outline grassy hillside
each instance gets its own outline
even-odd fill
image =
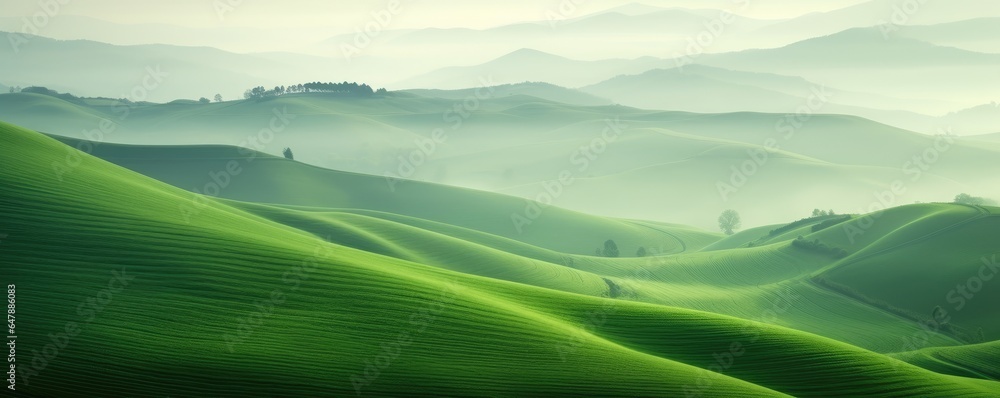
[[[755,241],[767,235],[769,231],[782,226],[786,224],[775,224],[745,229],[703,248],[702,251],[710,251],[736,249],[741,247],[745,247],[748,243]]]
[[[939,373],[996,380],[1000,380],[1000,369],[996,365],[996,359],[1000,354],[1000,341],[993,341],[988,343],[974,344],[952,347],[944,347],[926,348],[915,351],[904,352],[891,355],[896,358]]]
[[[839,263],[836,257],[791,246],[791,241],[805,234],[811,241],[814,227],[842,216],[812,217],[757,233],[749,231],[717,243],[721,236],[682,226],[643,221],[603,219],[550,207],[520,234],[510,223],[511,206],[524,206],[522,201],[493,194],[414,182],[400,183],[398,191],[390,190],[382,178],[324,170],[261,154],[240,153],[236,148],[128,146],[103,144],[94,148],[93,154],[182,188],[205,190],[197,184],[210,183],[228,161],[235,160],[242,166],[239,175],[232,176],[220,197],[273,204],[231,203],[236,207],[350,247],[463,272],[594,296],[610,293],[601,278],[623,286],[636,301],[677,306],[753,319],[788,295],[805,297],[776,322],[879,352],[900,351],[900,342],[892,336],[917,334],[922,317],[899,312],[875,300],[858,300],[855,294],[814,286],[813,275]],[[755,250],[732,250],[673,258],[623,260],[627,264],[653,270],[642,278],[617,263],[591,257],[607,238],[616,240],[623,257],[633,256],[641,245],[650,254],[692,253],[702,249],[731,249],[753,245]],[[838,239],[830,239],[829,246],[850,249],[850,253],[883,243],[868,239],[846,248]],[[953,345],[965,337],[953,334],[934,335],[926,344]],[[927,207],[903,207],[901,221],[922,218]],[[885,236],[898,227],[885,222],[866,236]],[[842,236],[842,224],[816,233]],[[192,213],[189,205],[187,211],[179,210],[176,215],[182,219]],[[946,220],[925,227],[938,229]],[[562,275],[566,280],[552,280],[551,275]],[[818,312],[829,313],[821,319],[813,315]],[[484,255],[456,255],[451,253],[479,253]],[[576,182],[574,190],[588,186]],[[535,228],[545,233],[529,234]],[[76,141],[60,138],[77,146]]]
[[[688,309],[585,296],[465,274],[325,242],[307,232],[269,220],[209,198],[188,224],[170,214],[188,201],[189,193],[81,153],[81,164],[60,181],[51,175],[51,163],[63,161],[68,148],[48,137],[0,123],[0,209],[9,237],[4,240],[0,262],[18,288],[21,344],[28,347],[45,345],[47,336],[72,322],[80,328],[38,374],[21,381],[28,392],[39,395],[88,396],[99,394],[252,396],[366,393],[371,395],[542,394],[664,396],[696,392],[709,396],[860,396],[983,396],[996,389],[995,383],[934,373],[857,347],[787,328]],[[717,364],[712,354],[734,352],[732,363]],[[346,216],[340,225],[372,223]],[[629,259],[608,262],[608,266],[629,267]]]
[[[789,247],[796,236],[807,235],[828,216],[773,228],[738,245],[753,244],[761,249],[729,251],[676,258],[637,259],[623,263],[655,270],[642,278],[615,262],[592,257],[607,237],[617,241],[622,257],[633,256],[641,244],[649,254],[693,253],[717,241],[720,236],[683,226],[632,220],[609,220],[551,208],[537,221],[547,220],[546,228],[557,232],[542,235],[514,234],[485,221],[509,217],[508,198],[485,193],[411,182],[418,189],[392,193],[375,177],[328,171],[260,154],[251,162],[222,147],[157,147],[102,145],[95,148],[93,153],[125,166],[188,189],[199,189],[195,183],[177,183],[203,177],[210,182],[211,165],[236,159],[253,166],[232,177],[220,196],[269,203],[273,205],[231,202],[236,207],[350,247],[468,273],[595,296],[610,294],[599,278],[605,278],[632,294],[633,300],[684,307],[750,318],[767,310],[788,293],[808,298],[780,318],[780,323],[880,352],[899,351],[899,343],[892,335],[907,335],[920,331],[916,322],[852,298],[814,286],[810,280],[812,274],[835,263],[835,258]],[[935,336],[929,344],[940,345],[959,344],[951,336]],[[478,217],[454,216],[452,209],[474,209]],[[419,202],[421,197],[448,197],[447,206],[433,201]],[[471,261],[458,253],[490,252]],[[567,281],[554,281],[545,275],[564,275]],[[824,318],[816,318],[813,313],[835,311]],[[615,232],[606,237],[588,228]],[[287,203],[312,203],[312,207],[292,206]],[[182,219],[187,214],[179,209],[177,216]],[[871,333],[857,333],[857,329],[866,329]],[[715,249],[735,249],[721,245]]]
[[[1000,296],[1000,285],[991,285],[992,276],[1000,272],[1000,266],[997,262],[998,248],[989,238],[1000,225],[997,208],[969,207],[950,205],[928,205],[890,210],[874,214],[872,218],[860,218],[811,236],[831,246],[844,248],[853,254],[825,271],[819,278],[835,286],[849,286],[852,293],[920,320],[937,320],[943,330],[970,342],[1000,340],[1000,321],[996,316],[996,303]],[[862,223],[875,221],[869,229],[862,229]]]
[[[391,180],[380,177],[327,170],[280,158],[232,147],[212,146],[130,146],[110,144],[95,145],[92,153],[119,165],[182,188],[228,199],[284,205],[370,210],[399,214],[445,223],[512,239],[562,252],[590,255],[609,238],[620,242],[622,251],[626,255],[636,252],[638,246],[661,247],[664,254],[697,249],[713,241],[717,235],[685,229],[684,234],[692,238],[690,246],[667,228],[655,229],[629,221],[594,217],[553,207],[545,207],[539,215],[526,200],[478,191],[413,181]],[[173,212],[179,218],[185,218],[195,211],[189,209]],[[234,161],[236,173],[226,172],[229,163]],[[76,146],[78,141],[59,138]]]
[[[4,266],[19,289],[27,322],[22,323],[26,346],[43,343],[42,336],[70,321],[84,322],[83,330],[50,366],[26,383],[38,395],[85,395],[114,393],[248,396],[283,394],[352,393],[351,375],[365,373],[365,358],[379,356],[379,344],[393,344],[399,332],[413,333],[404,355],[364,393],[410,390],[436,396],[475,386],[480,391],[591,391],[598,386],[617,385],[640,395],[679,389],[655,374],[697,374],[693,367],[638,353],[618,375],[582,383],[571,378],[575,372],[554,372],[537,382],[509,379],[501,369],[521,369],[535,373],[559,363],[559,357],[538,348],[556,346],[572,326],[476,291],[476,284],[488,283],[333,245],[214,202],[207,203],[204,213],[187,225],[166,215],[184,201],[184,192],[92,158],[74,174],[60,183],[47,175],[47,164],[60,159],[64,150],[53,140],[3,125],[3,212],[13,239],[5,247]],[[94,318],[81,317],[70,304],[99,293],[114,269],[135,278]],[[237,319],[254,314],[254,300],[267,300],[269,291],[283,295],[273,314],[268,310],[266,322],[229,351],[224,338],[239,331]],[[598,366],[597,356],[608,361],[627,351],[594,336],[595,344],[580,351],[582,367]],[[766,389],[731,379],[719,383],[720,391],[766,393]],[[48,256],[38,256],[50,242],[41,236],[61,236],[74,244]],[[436,312],[426,331],[409,316],[429,308]],[[474,344],[471,323],[479,333],[495,334],[490,345]],[[483,316],[484,309],[502,307],[510,316]],[[471,364],[469,358],[492,358],[478,366],[440,366],[444,364]],[[9,147],[32,153],[33,157],[16,160]],[[256,382],[246,374],[269,374],[266,382]],[[300,280],[287,278],[287,271],[306,272]],[[449,354],[440,345],[445,343],[456,348]],[[60,223],[45,222],[59,213]],[[99,219],[113,213],[112,223]],[[85,359],[91,366],[77,366]]]
[[[987,187],[979,195],[1000,197],[1000,192],[989,192],[1000,148],[968,139],[955,139],[953,143],[854,117],[816,114],[798,127],[783,114],[750,113],[700,114],[641,110],[619,106],[573,106],[522,95],[501,96],[499,90],[496,96],[471,102],[467,111],[463,100],[421,97],[411,92],[361,99],[322,94],[294,94],[263,101],[237,101],[207,104],[142,104],[130,109],[104,104],[79,104],[31,94],[0,94],[0,119],[48,133],[138,145],[232,145],[272,154],[290,146],[298,161],[331,169],[419,180],[531,198],[547,193],[546,186],[568,172],[572,180],[553,201],[557,207],[618,218],[670,221],[715,230],[714,216],[731,207],[742,212],[747,225],[773,224],[802,217],[816,207],[855,212],[867,211],[874,191],[883,190],[896,179],[907,183],[907,191],[895,204],[944,200],[975,187]],[[732,169],[744,167],[749,160],[757,169],[733,195],[720,195],[719,183],[740,184]],[[913,160],[931,149],[934,163],[921,169]],[[790,183],[802,186],[797,196],[773,194]],[[781,148],[760,159],[764,144],[772,141]],[[607,206],[627,199],[630,206]],[[621,132],[604,138],[606,128]],[[323,203],[298,203],[326,207],[338,207]],[[104,126],[108,133],[94,133]],[[851,151],[836,150],[849,145]]]
[[[684,307],[752,319],[793,296],[796,304],[772,322],[847,342],[882,353],[899,350],[898,341],[892,336],[915,334],[921,329],[915,323],[836,293],[817,288],[808,281],[810,273],[830,263],[830,259],[782,246],[710,254],[616,260],[560,253],[527,245],[484,233],[404,216],[368,211],[292,210],[235,201],[232,205],[345,246],[465,273],[597,297],[615,297],[650,303]],[[935,345],[958,344],[953,339],[941,334],[928,342]],[[828,312],[825,318],[815,318],[816,312]],[[870,332],[859,334],[858,329]]]

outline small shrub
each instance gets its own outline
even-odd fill
[[[845,216],[841,216],[834,218],[829,219],[822,222],[818,224],[812,225],[812,232],[816,232],[839,224],[849,220],[853,217],[846,215]]]
[[[805,225],[809,223],[813,222],[829,217],[828,215],[819,216],[806,218],[798,220],[783,226],[770,231],[769,234],[771,236],[776,236],[781,234],[795,229]]]
[[[622,288],[616,283],[612,280],[607,278],[602,278],[608,286],[609,290],[608,291],[607,296],[611,298],[616,298],[620,297],[622,292]]]
[[[801,235],[799,238],[793,241],[792,246],[828,255],[836,259],[844,258],[849,255],[848,251],[842,248],[831,247],[819,241],[819,239],[815,239],[811,241],[806,240]]]

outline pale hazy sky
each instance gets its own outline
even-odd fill
[[[387,8],[388,0],[377,1],[361,0],[289,0],[283,1],[239,0],[89,0],[69,2],[60,9],[62,14],[92,17],[122,24],[158,23],[200,28],[218,27],[222,26],[271,28],[321,26],[350,33],[354,27],[369,22],[371,12]],[[530,20],[545,20],[548,11],[577,7],[572,17],[632,3],[638,3],[661,7],[706,8],[739,9],[742,1],[748,1],[750,5],[743,13],[748,16],[767,19],[789,18],[811,12],[826,11],[863,2],[858,0],[645,0],[637,2],[632,0],[509,0],[502,1],[400,0],[401,10],[391,28],[450,27],[483,28]],[[40,2],[33,0],[7,1],[0,11],[0,17],[14,17],[29,16],[41,10]],[[218,5],[237,4],[221,20],[216,11]],[[58,0],[45,0],[54,3]]]

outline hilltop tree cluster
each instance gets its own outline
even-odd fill
[[[49,89],[45,87],[39,86],[31,86],[22,89],[18,88],[18,91],[24,93],[31,93],[45,95],[58,98],[68,102],[78,102],[81,98],[73,95],[69,93],[60,93],[54,90]]]
[[[370,96],[374,94],[383,94],[387,92],[383,87],[374,91],[370,85],[353,82],[345,82],[339,83],[328,83],[316,82],[283,86],[277,86],[272,89],[268,89],[262,86],[255,87],[251,89],[246,90],[244,94],[244,99],[257,99],[278,96],[291,93],[298,93],[321,92],[336,93],[357,96]]]
[[[818,209],[814,209],[812,213],[812,217],[831,216],[836,215],[836,213],[832,209],[827,211]]]
[[[818,224],[813,225],[811,228],[812,232],[817,232],[825,229],[839,224],[852,219],[853,217],[849,215],[845,215],[837,217],[828,219]]]
[[[973,196],[966,193],[961,193],[954,198],[954,203],[961,204],[983,206],[993,206],[998,205],[996,201],[986,198]]]
[[[595,256],[602,257],[616,258],[620,256],[621,252],[615,240],[609,239],[604,244],[603,248],[599,247],[595,249]],[[634,257],[645,257],[650,254],[644,246],[639,246]]]

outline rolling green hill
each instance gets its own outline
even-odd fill
[[[793,247],[790,242],[800,236],[853,252],[879,251],[874,247],[895,247],[891,241],[964,221],[939,215],[940,205],[907,206],[891,213],[903,215],[899,223],[925,219],[930,224],[899,234],[899,224],[881,221],[849,246],[843,229],[866,221],[862,217],[815,233],[814,226],[843,216],[816,217],[759,232],[749,231],[720,241],[718,236],[687,227],[640,221],[604,219],[551,207],[519,233],[509,217],[522,211],[523,201],[489,193],[409,181],[390,189],[383,178],[320,169],[285,159],[218,146],[192,146],[170,147],[103,144],[94,146],[92,154],[179,187],[204,193],[207,184],[225,181],[225,188],[213,193],[224,198],[272,204],[268,206],[234,202],[234,206],[354,248],[483,276],[596,296],[606,293],[600,277],[622,285],[639,301],[677,306],[747,318],[755,317],[786,296],[804,297],[778,323],[883,353],[903,350],[896,336],[920,333],[919,322],[934,308],[917,301],[906,311],[848,290],[822,272],[843,263],[830,256]],[[623,257],[632,256],[640,245],[655,254],[692,253],[688,256],[629,260],[631,265],[656,269],[652,274],[639,277],[618,265],[590,256],[608,238],[616,240]],[[969,331],[956,328],[953,333],[935,334],[926,344],[950,345],[969,340]],[[196,214],[193,201],[175,213],[180,220]],[[230,160],[240,166],[238,175],[218,176]],[[969,312],[969,322],[981,322],[989,314]],[[968,212],[967,207],[949,206],[944,214]],[[565,275],[569,285],[544,275]],[[485,256],[454,255],[454,253],[491,252]],[[751,250],[723,251],[749,245],[758,247]],[[80,141],[59,137],[65,142],[79,147]],[[920,251],[899,258],[905,264]],[[828,312],[824,318],[815,318],[816,312]],[[704,249],[710,253],[693,253]]]
[[[484,192],[413,181],[394,181],[381,177],[328,170],[234,147],[214,146],[135,146],[102,144],[93,146],[93,155],[184,189],[235,200],[283,205],[347,209],[370,210],[404,215],[448,224],[503,237],[562,252],[590,255],[609,238],[621,242],[624,254],[635,253],[639,246],[660,247],[665,254],[697,249],[717,239],[715,234],[683,228],[684,239],[680,239],[667,228],[653,228],[630,221],[594,217],[553,207],[537,207],[541,213],[536,216],[535,207],[522,199],[491,194]],[[196,215],[196,196],[190,195],[190,205],[171,214],[182,220]],[[58,138],[77,146],[80,141]],[[231,161],[234,166],[233,173],[226,171]]]
[[[33,94],[0,94],[0,119],[50,134],[142,145],[229,144],[276,155],[289,146],[299,161],[326,168],[375,175],[387,175],[536,199],[563,172],[571,172],[573,180],[554,201],[558,207],[619,218],[660,220],[714,229],[714,215],[729,207],[741,211],[748,225],[772,224],[799,218],[816,207],[855,212],[866,212],[875,192],[883,190],[896,179],[906,182],[908,190],[894,204],[947,200],[959,192],[978,191],[981,196],[1000,197],[991,183],[1000,148],[969,138],[956,138],[954,143],[848,116],[816,114],[798,128],[783,115],[759,113],[704,114],[639,110],[620,106],[583,107],[557,103],[523,95],[486,98],[462,120],[454,107],[463,101],[402,93],[376,98],[356,99],[315,93],[288,95],[264,101],[237,101],[207,104],[141,104],[129,109],[106,104],[81,104]],[[722,197],[718,183],[734,183],[734,168],[744,167],[746,162],[762,162],[735,194]],[[610,119],[623,131],[612,143],[600,141]],[[770,139],[781,147],[762,161],[758,154]],[[921,167],[913,160],[930,149],[933,165]],[[774,195],[792,182],[802,188],[797,195]],[[267,131],[275,114],[287,113],[287,124],[276,118],[278,131]],[[580,150],[591,145],[604,150],[598,154]],[[607,206],[627,198],[631,206]],[[435,131],[443,132],[439,143],[431,140]],[[835,150],[848,145],[852,151]],[[108,132],[99,134],[102,124]]]
[[[439,4],[336,2],[164,2],[135,8],[41,0],[0,10],[0,77],[0,286],[7,286],[6,389],[11,397],[369,397],[1000,398],[1000,85],[1000,7],[995,0],[829,0],[824,2],[680,1],[639,4],[635,0],[515,2],[492,8],[474,2]]]
[[[995,315],[1000,288],[988,285],[995,274],[1000,273],[1000,266],[997,262],[998,247],[987,238],[1000,226],[996,208],[930,205],[919,207],[892,209],[875,215],[872,219],[858,218],[838,227],[815,234],[816,238],[829,245],[844,248],[853,254],[823,273],[822,280],[833,286],[848,286],[852,294],[925,320],[940,319],[946,329],[968,341],[980,342],[1000,339],[1000,322]],[[934,316],[937,307],[944,311],[940,316]],[[873,221],[870,228],[863,229],[864,223]]]
[[[781,325],[784,314],[766,323],[683,308],[680,298],[722,300],[714,291],[740,295],[740,285],[782,283],[831,263],[783,243],[755,248],[642,259],[598,259],[561,273],[531,274],[551,266],[522,267],[501,252],[374,216],[248,204],[240,206],[206,197],[188,222],[173,214],[190,201],[190,193],[71,149],[46,136],[0,123],[0,205],[5,231],[0,264],[18,288],[20,345],[33,348],[49,343],[46,336],[74,326],[56,356],[20,382],[32,394],[70,396],[102,394],[252,396],[328,394],[452,395],[470,391],[485,395],[512,394],[770,396],[983,396],[997,390],[995,382],[934,373],[849,344]],[[652,303],[656,282],[636,283],[636,292],[618,290],[619,300],[564,292],[589,286],[570,278],[583,272],[632,274],[633,281],[699,274],[684,293],[660,290],[678,301],[670,306]],[[465,245],[469,258],[501,258],[491,269],[531,281],[546,280],[556,285],[541,287],[475,275],[474,268],[446,266],[455,245]],[[82,161],[60,180],[52,174],[52,164],[64,161],[68,151]],[[753,271],[732,260],[760,256],[757,267],[772,263],[769,259],[787,257],[789,262]],[[343,244],[326,242],[315,235],[357,239]],[[391,250],[381,254],[354,248],[350,245]],[[400,230],[397,239],[377,241]],[[854,310],[873,307],[855,302]]]
[[[1000,380],[1000,370],[996,365],[996,359],[1000,352],[1000,342],[993,341],[988,343],[966,345],[954,347],[945,347],[925,348],[917,351],[905,352],[891,355],[896,358],[941,373],[970,377]]]
[[[870,230],[884,238],[859,240],[853,256],[840,261],[790,245],[788,240],[776,239],[766,246],[640,259],[612,259],[566,254],[460,226],[382,211],[329,209],[207,200],[189,224],[172,213],[190,202],[190,194],[88,156],[60,182],[47,166],[65,156],[66,147],[39,135],[5,125],[5,148],[20,148],[5,153],[3,210],[12,236],[3,248],[15,275],[49,276],[54,284],[100,282],[99,273],[89,271],[72,280],[59,279],[61,266],[88,265],[109,272],[117,264],[178,282],[143,287],[141,298],[124,298],[126,310],[85,325],[98,336],[139,317],[157,325],[142,308],[159,296],[172,303],[183,320],[196,315],[199,303],[238,313],[254,301],[246,296],[263,287],[287,291],[279,271],[297,264],[293,254],[331,253],[330,263],[307,281],[316,288],[302,291],[303,302],[280,307],[288,314],[267,322],[258,334],[271,337],[245,344],[258,350],[290,349],[286,344],[268,345],[292,329],[311,337],[318,330],[294,320],[320,305],[350,298],[321,288],[328,283],[350,284],[350,292],[358,291],[353,272],[416,280],[392,282],[394,293],[403,286],[425,292],[450,280],[475,289],[461,294],[462,315],[483,304],[495,318],[497,311],[514,311],[520,331],[497,329],[496,339],[525,332],[545,341],[551,333],[535,329],[540,321],[548,330],[587,325],[585,312],[604,309],[601,326],[585,340],[597,342],[594,349],[551,343],[565,352],[599,356],[604,348],[644,353],[646,370],[677,367],[690,375],[653,383],[632,378],[636,394],[662,394],[684,390],[683,381],[698,380],[697,368],[711,365],[715,342],[740,341],[739,319],[762,319],[773,326],[761,326],[762,351],[739,357],[747,362],[725,373],[736,379],[712,379],[706,394],[748,393],[758,386],[799,396],[816,394],[793,364],[814,360],[826,375],[852,379],[844,394],[979,395],[993,386],[912,368],[871,352],[906,351],[897,338],[921,331],[917,323],[875,304],[811,283],[817,275],[832,275],[865,253],[894,253],[905,263],[925,253],[910,253],[907,242],[927,230],[957,231],[954,239],[963,239],[961,224],[984,216],[973,209],[954,206],[909,206],[891,212]],[[189,162],[213,158],[221,147],[163,148],[103,145],[98,155],[149,162],[177,163],[170,157],[183,152]],[[462,385],[446,384],[464,378],[461,373],[415,383],[407,372],[426,368],[431,357],[416,353],[390,382],[371,384],[388,391],[410,383],[444,393]],[[34,257],[45,243],[34,235],[45,233],[80,249],[42,258]],[[120,345],[119,349],[163,350],[196,333],[176,330],[144,346]],[[302,371],[316,365],[320,357],[292,349],[298,360],[289,366]],[[977,322],[996,317],[987,306],[964,316]],[[959,341],[937,334],[926,343],[935,346],[958,346]],[[519,387],[494,379],[481,388],[507,392]],[[286,178],[308,180],[308,167],[283,171]],[[789,297],[796,298],[773,318],[761,316]],[[808,236],[835,242],[835,226]],[[186,390],[192,393],[220,392],[197,382]],[[217,321],[196,328],[199,333],[226,329]],[[101,227],[101,213],[114,214],[114,228]],[[392,309],[415,304],[390,297],[384,299]],[[208,281],[231,281],[239,274],[242,282],[229,289]],[[194,349],[221,350],[200,336]],[[126,256],[102,257],[102,252],[131,247]],[[135,339],[150,339],[153,327],[137,328]],[[478,344],[462,358],[486,355],[486,347]],[[940,368],[899,353],[901,358],[934,371]],[[84,335],[89,349],[109,349],[109,343],[97,344]],[[276,386],[288,386],[291,376],[281,371]],[[184,374],[162,363],[155,368],[167,374]],[[332,316],[330,328],[347,325],[342,317]],[[961,364],[944,373],[970,375]],[[140,248],[149,246],[162,255],[152,259]],[[258,361],[249,362],[260,371],[277,371]],[[273,157],[263,164],[299,164]],[[42,217],[63,214],[57,223],[44,223]],[[534,388],[564,376],[546,375]],[[460,325],[460,319],[448,318],[441,328]],[[601,299],[618,295],[610,311]],[[367,299],[362,306],[380,306],[383,299]],[[590,383],[580,383],[576,392],[594,391]],[[226,366],[216,381],[235,376]],[[631,220],[650,229],[669,226]],[[972,377],[991,378],[989,371],[976,370]],[[198,301],[176,301],[194,291]],[[327,384],[343,390],[350,383],[333,381]],[[135,376],[133,372],[108,364],[114,371]],[[568,212],[563,222],[586,216]],[[56,327],[72,313],[52,318]],[[341,307],[333,313],[353,313],[351,307]],[[428,341],[412,348],[433,349]],[[394,208],[405,215],[410,208]],[[489,366],[507,366],[502,360]]]
[[[901,349],[895,335],[909,335],[921,331],[915,321],[900,318],[879,308],[814,286],[809,279],[811,272],[830,264],[831,260],[782,245],[753,249],[677,256],[614,260],[554,252],[482,233],[402,216],[367,211],[293,210],[243,203],[232,203],[237,207],[313,234],[338,244],[460,272],[597,297],[613,295],[609,290],[612,284],[631,300],[697,309],[752,319],[792,296],[797,304],[783,312],[777,323],[836,339],[879,352],[890,352]],[[938,345],[958,344],[953,338],[939,334],[928,343]],[[823,318],[814,317],[816,312],[830,312],[832,307],[836,309]],[[650,248],[651,252],[658,252],[664,248]],[[861,329],[870,330],[865,334],[856,333]],[[434,229],[430,232],[414,225]]]

